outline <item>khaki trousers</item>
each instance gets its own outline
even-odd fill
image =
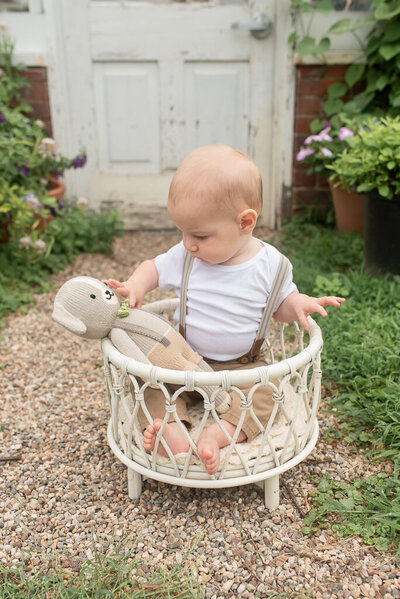
[[[268,385],[257,388],[253,395],[252,406],[255,414],[263,426],[266,426],[272,411],[274,403],[272,397],[272,388]],[[144,400],[147,408],[153,420],[157,418],[163,419],[165,415],[165,395],[160,389],[149,387],[144,392]],[[190,429],[191,423],[187,408],[195,402],[204,400],[197,392],[182,392],[176,400],[176,412],[180,419]],[[234,390],[229,392],[231,399],[231,405],[227,411],[220,414],[220,418],[236,426],[239,421],[242,412],[241,407],[240,395]],[[234,360],[225,362],[218,362],[210,361],[210,364],[215,371],[226,370],[243,370],[267,365],[263,359],[244,364]],[[259,428],[252,418],[250,412],[246,409],[242,429],[249,442],[260,433]],[[150,424],[141,408],[137,414],[142,431]],[[246,397],[253,385],[239,385],[238,387]],[[174,385],[166,385],[171,395],[179,388]],[[172,413],[167,421],[175,421]],[[271,380],[273,384],[278,385],[277,380]]]

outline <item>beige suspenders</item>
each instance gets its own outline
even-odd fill
[[[290,270],[290,263],[288,259],[281,254],[278,269],[273,282],[269,296],[266,303],[256,336],[250,351],[238,359],[239,362],[245,363],[256,360],[262,346],[269,333],[272,317],[275,310],[276,304],[282,289]],[[185,322],[186,314],[187,292],[189,278],[194,258],[186,251],[182,271],[180,302],[179,331],[185,338]]]

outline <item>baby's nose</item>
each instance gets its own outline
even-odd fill
[[[185,249],[190,252],[194,252],[198,249],[196,244],[192,239],[191,241],[190,237],[184,236],[183,241]]]

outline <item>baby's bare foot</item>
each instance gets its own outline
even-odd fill
[[[166,423],[163,433],[163,438],[168,445],[173,455],[180,453],[186,453],[189,449],[189,443],[176,422]],[[152,451],[154,448],[156,436],[162,425],[162,419],[155,419],[152,425],[147,426],[143,434],[143,446],[145,450]],[[166,451],[161,442],[158,446],[157,453],[163,456],[168,456]]]
[[[216,473],[218,469],[220,461],[220,448],[217,440],[212,437],[204,436],[199,439],[197,446],[198,453],[203,462],[206,469],[207,473],[211,475]]]
[[[217,472],[220,462],[220,449],[228,445],[229,445],[229,440],[218,424],[214,423],[202,431],[197,443],[197,449],[199,456],[204,463],[207,473],[211,475]],[[236,426],[222,419],[222,421],[229,435],[232,437],[236,431]],[[240,431],[236,442],[243,442],[247,437],[243,431]]]

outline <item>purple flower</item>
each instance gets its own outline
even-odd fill
[[[346,127],[341,127],[338,134],[339,139],[342,141],[347,137],[351,137],[354,136],[354,132],[350,129]]]
[[[56,172],[55,170],[55,174],[56,178],[62,177],[64,173],[65,172],[61,170],[57,170]]]
[[[319,134],[312,135],[306,138],[304,144],[307,145],[313,142],[314,141],[320,142],[325,141],[332,141],[332,137],[328,135],[329,129],[330,131],[330,126],[326,126]]]
[[[83,167],[86,163],[87,159],[87,155],[83,154],[74,159],[72,166],[75,169]]]
[[[18,169],[22,175],[27,176],[30,174],[30,170],[27,166],[23,165],[18,165]]]
[[[0,122],[6,122],[7,119],[6,118],[4,114],[2,113],[0,113]]]
[[[331,152],[328,148],[322,147],[321,150],[322,154],[326,157],[332,157],[333,155],[332,150]]]
[[[296,160],[299,161],[303,160],[307,157],[315,153],[316,152],[312,149],[301,148],[296,157]]]

